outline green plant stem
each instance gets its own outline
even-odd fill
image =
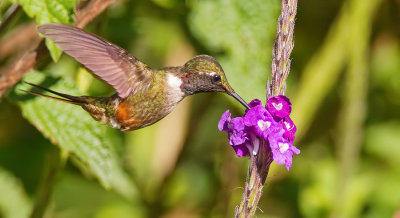
[[[17,14],[20,10],[20,7],[18,3],[13,3],[6,12],[0,22],[0,35],[3,32],[11,21]]]
[[[256,211],[258,203],[263,193],[262,189],[268,174],[270,165],[272,160],[271,152],[269,146],[266,141],[262,140],[260,142],[260,149],[255,156],[251,155],[251,164],[249,168],[248,174],[245,185],[242,198],[240,205],[236,207],[235,214],[235,218],[240,218],[253,217]]]
[[[46,156],[46,164],[43,177],[37,191],[35,204],[31,214],[30,218],[43,218],[51,198],[57,179],[59,171],[63,168],[63,162],[60,156],[59,150],[53,147],[48,152]]]
[[[374,0],[361,1],[360,9],[355,13],[363,13],[363,16],[357,15],[348,8],[350,1],[344,3],[344,6],[330,29],[320,50],[315,53],[306,66],[304,70],[293,100],[293,106],[292,119],[296,122],[297,129],[301,130],[296,133],[296,141],[301,140],[306,133],[318,109],[328,94],[335,86],[350,55],[349,46],[353,48],[353,45],[349,44],[349,40],[357,27],[371,22],[372,13],[371,8],[378,8],[378,3]],[[354,16],[360,17],[358,21],[354,21]]]
[[[271,83],[267,82],[267,97],[279,95],[279,94],[284,95],[286,87],[286,80],[289,74],[291,61],[290,56],[294,46],[293,33],[294,32],[295,20],[297,9],[297,0],[282,0],[281,14],[278,19],[277,26],[277,37],[275,41],[272,53],[271,72]]]
[[[271,83],[267,82],[266,92],[267,98],[271,96],[275,96],[280,94],[284,95],[286,87],[286,80],[290,70],[290,60],[289,58],[294,46],[293,36],[296,12],[297,12],[297,0],[282,0],[281,14],[278,19],[277,30],[277,37],[274,44],[271,67]],[[258,203],[262,195],[263,186],[268,175],[269,168],[272,161],[272,154],[268,142],[262,139],[252,143],[259,143],[259,151],[255,154],[250,154],[251,158],[251,162],[248,173],[242,198],[240,205],[236,207],[235,214],[235,218],[245,218],[254,216],[257,208]]]
[[[363,127],[366,114],[368,85],[368,46],[371,33],[371,20],[373,14],[381,0],[369,0],[367,5],[364,0],[351,0],[348,5],[348,10],[352,15],[350,21],[353,26],[351,34],[348,41],[349,59],[349,63],[345,78],[342,112],[339,121],[338,129],[339,129],[337,149],[339,152],[339,157],[338,180],[335,203],[331,217],[352,217],[357,216],[348,209],[348,205],[352,205],[349,200],[352,198],[348,196],[349,190],[349,186],[355,167],[358,162],[363,135]]]

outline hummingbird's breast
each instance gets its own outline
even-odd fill
[[[139,129],[152,124],[167,116],[185,96],[180,87],[182,83],[179,77],[167,72],[155,78],[152,84],[147,89],[130,96],[126,99],[116,98],[113,102],[115,106],[114,116],[109,121],[112,126],[123,131]]]

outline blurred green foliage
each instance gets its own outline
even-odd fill
[[[20,105],[24,117],[29,121],[47,138],[53,143],[59,145],[64,157],[71,155],[84,172],[92,172],[106,189],[111,187],[127,197],[134,195],[135,191],[131,183],[121,170],[116,151],[117,144],[121,144],[121,140],[112,140],[117,137],[112,129],[99,124],[94,120],[83,110],[73,105],[45,98],[36,98],[26,93],[15,98],[16,103]],[[55,80],[43,73],[33,71],[23,79],[36,84],[41,84],[46,87],[51,84],[50,88],[74,95],[81,95],[68,79],[60,80]],[[15,89],[27,90],[31,88],[26,84],[19,84]],[[62,64],[57,65],[62,67]]]
[[[256,0],[250,1],[209,1],[193,0],[190,5],[194,9],[189,18],[189,27],[198,39],[205,44],[209,52],[220,53],[217,57],[228,74],[228,79],[237,92],[241,94],[244,100],[249,101],[255,98],[259,98],[264,99],[260,93],[264,93],[269,69],[272,51],[270,49],[276,36],[276,18],[279,16],[278,11],[280,2],[275,0],[271,1]]]
[[[37,0],[33,1],[27,0],[12,0],[12,2],[16,2],[23,8],[25,13],[30,17],[35,19],[36,23],[39,25],[49,23],[62,23],[71,24],[72,22],[73,9],[78,1],[79,0],[59,0],[55,1]],[[50,54],[53,60],[56,61],[59,59],[62,53],[62,50],[49,40],[46,40],[46,44],[49,50],[50,50]]]
[[[2,212],[2,216],[7,217],[13,218],[28,217],[32,209],[32,205],[31,201],[27,195],[21,182],[10,173],[0,167],[0,193],[4,196],[9,196],[0,198],[0,211]]]
[[[239,203],[247,171],[248,158],[235,158],[224,133],[217,132],[217,124],[220,116],[227,108],[237,115],[244,113],[242,107],[223,94],[201,94],[189,97],[170,115],[155,125],[136,131],[123,133],[94,121],[85,111],[75,106],[27,95],[17,89],[30,89],[27,85],[20,83],[0,101],[0,217],[28,217],[33,211],[40,216],[40,208],[46,208],[45,217],[65,218],[146,217],[233,217],[235,206]],[[299,1],[295,33],[295,45],[292,57],[292,69],[289,76],[287,95],[292,99],[294,120],[298,128],[296,144],[303,153],[295,157],[291,171],[286,173],[284,166],[272,165],[259,206],[258,217],[392,217],[400,208],[400,170],[399,166],[400,144],[400,31],[398,24],[400,3],[394,0],[370,0],[314,1]],[[279,0],[137,0],[133,1],[117,1],[105,12],[88,25],[87,29],[126,49],[151,67],[182,64],[196,54],[214,55],[221,63],[232,86],[247,102],[256,97],[265,100],[265,84],[269,78],[271,53],[280,6]],[[25,76],[25,80],[65,93],[106,96],[112,93],[111,89],[85,71],[70,57],[62,55],[58,63],[47,62]],[[38,24],[49,22],[73,23],[73,9],[77,0],[38,1],[17,1],[23,9],[0,37],[7,35],[20,25],[33,20]],[[4,15],[12,1],[0,1],[0,16]],[[61,54],[56,48],[49,46],[53,59]],[[56,154],[61,158],[47,158]]]

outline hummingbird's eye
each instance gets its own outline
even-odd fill
[[[214,81],[217,82],[221,81],[221,79],[220,75],[216,74],[215,74],[212,76]]]

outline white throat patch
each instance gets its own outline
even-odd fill
[[[168,85],[171,87],[169,88],[175,89],[179,89],[180,91],[180,87],[183,81],[178,77],[173,75],[174,74],[168,73],[167,75],[167,79]]]
[[[184,93],[181,89],[181,86],[183,82],[180,78],[170,73],[167,73],[167,83],[169,87],[169,95],[172,101],[176,103],[180,101],[184,95]]]

